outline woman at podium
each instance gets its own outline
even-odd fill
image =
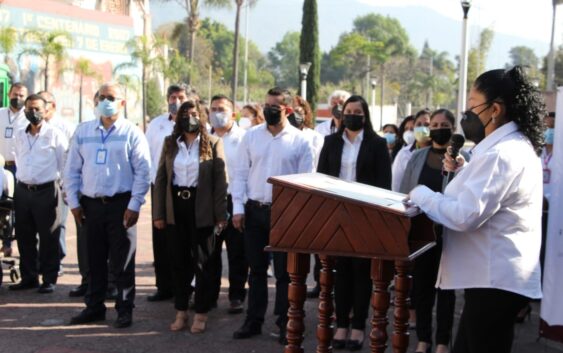
[[[343,104],[343,120],[337,132],[326,137],[319,159],[317,172],[329,175],[348,181],[354,181],[382,188],[390,189],[391,183],[391,165],[386,140],[375,133],[372,126],[367,102],[361,96],[352,96]],[[333,340],[333,347],[337,349],[346,348],[353,350],[358,350],[362,348],[365,336],[365,329],[372,289],[372,283],[370,277],[370,259],[339,257],[336,261],[335,307],[337,328]]]
[[[442,255],[436,286],[441,289],[465,289],[465,303],[453,349],[453,353],[507,353],[511,351],[515,318],[519,310],[532,298],[541,298],[539,255],[541,240],[542,186],[542,165],[539,157],[543,144],[543,103],[539,93],[519,66],[508,70],[494,70],[486,72],[477,78],[470,91],[468,102],[469,108],[463,115],[461,123],[465,136],[476,144],[471,151],[471,161],[467,163],[460,156],[454,161],[446,152],[444,166],[447,171],[456,173],[456,177],[448,184],[443,193],[433,191],[425,186],[419,185],[410,192],[410,199],[434,221],[444,226]]]

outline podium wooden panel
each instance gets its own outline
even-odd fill
[[[409,262],[436,244],[430,221],[416,208],[408,208],[401,202],[405,195],[358,183],[350,183],[323,174],[309,173],[268,178],[273,185],[270,240],[266,250],[288,252],[288,270],[291,282],[289,286],[289,303],[286,353],[303,352],[304,313],[303,306],[306,295],[305,281],[310,267],[310,253],[319,254],[321,261],[319,308],[317,331],[318,346],[316,353],[332,352],[331,342],[333,333],[332,316],[334,310],[332,297],[334,256],[364,257],[372,259],[371,276],[374,287],[371,304],[374,313],[371,321],[370,344],[371,351],[383,353],[387,346],[387,315],[390,297],[388,286],[394,274],[395,284],[394,320],[392,342],[394,352],[406,352],[408,345],[408,294],[410,286]],[[414,226],[418,232],[409,233]]]

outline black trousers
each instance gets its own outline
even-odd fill
[[[88,285],[89,279],[90,268],[88,262],[88,251],[87,234],[87,230],[85,225],[80,225],[75,222],[76,229],[77,235],[77,259],[79,272],[81,276],[81,285]],[[112,273],[112,266],[110,263],[108,266],[108,288],[116,288],[116,277],[114,273]],[[108,261],[111,262],[111,257]]]
[[[173,293],[172,267],[169,256],[169,251],[167,241],[168,237],[166,231],[158,229],[152,224],[152,239],[153,253],[156,287],[159,292],[168,293]],[[155,198],[153,192],[153,185],[151,185],[151,202],[153,203]]]
[[[188,309],[188,300],[194,289],[190,285],[195,275],[196,282],[194,300],[195,312],[203,314],[210,310],[212,293],[212,282],[215,276],[212,262],[216,237],[213,233],[213,227],[196,228],[195,219],[195,188],[190,188],[191,198],[185,199],[175,195],[173,205],[176,224],[167,226],[169,249],[172,261],[172,275],[176,310],[184,311]]]
[[[454,318],[455,302],[455,291],[451,290],[443,290],[435,288],[442,247],[441,238],[438,238],[437,245],[416,259],[414,266],[413,275],[414,287],[413,296],[415,299],[416,321],[416,331],[419,341],[432,343],[432,311],[437,297],[436,316],[436,328],[435,341],[436,345],[440,344],[447,345],[450,343]]]
[[[268,301],[267,272],[270,258],[269,253],[263,251],[269,241],[271,208],[266,206],[257,206],[250,202],[245,205],[245,232],[244,236],[245,252],[246,258],[250,267],[247,318],[247,322],[253,322],[261,325],[264,321],[265,313],[267,309]],[[287,322],[289,276],[287,272],[287,255],[284,253],[273,253],[274,270],[276,281],[276,289],[274,314],[279,316],[276,323],[279,327],[284,327]]]
[[[108,262],[110,267],[110,272],[114,274],[118,294],[115,307],[118,313],[131,312],[134,306],[135,286],[136,226],[126,229],[123,225],[123,217],[130,199],[130,193],[124,193],[116,196],[109,201],[103,202],[99,199],[95,199],[83,196],[81,202],[85,216],[85,224],[87,235],[87,250],[89,270],[88,289],[85,298],[85,302],[88,308],[94,311],[106,310],[104,302],[108,284]]]
[[[41,274],[43,283],[55,284],[57,280],[61,257],[60,238],[60,221],[61,216],[59,204],[60,192],[54,181],[51,185],[37,190],[30,190],[19,183],[16,184],[14,192],[14,207],[17,220],[15,227],[16,238],[20,255],[20,266],[22,282],[38,281],[38,275]]]
[[[335,302],[336,322],[338,328],[347,328],[351,325],[352,329],[363,330],[365,329],[372,289],[372,282],[370,277],[371,263],[370,259],[343,257],[337,257],[335,267],[336,271],[335,286]],[[350,312],[353,311],[353,316],[350,320]]]
[[[4,169],[11,172],[15,180],[16,171],[17,169],[14,163],[11,165],[6,165],[5,164]],[[12,240],[11,237],[6,237],[6,238],[2,240],[2,246],[5,247],[10,248]]]
[[[510,353],[514,334],[514,324],[517,313],[530,299],[521,295],[498,289],[479,289],[465,289],[465,303],[453,349],[453,353]]]
[[[218,300],[220,290],[222,273],[222,251],[223,241],[226,245],[228,261],[228,269],[229,286],[228,297],[230,301],[237,300],[244,302],[246,295],[246,291],[245,287],[248,277],[248,265],[244,251],[244,235],[232,226],[232,220],[229,220],[228,225],[217,239],[213,262],[216,268],[216,277],[214,281],[213,296],[214,301]],[[233,214],[232,196],[228,195],[228,210],[229,214]]]

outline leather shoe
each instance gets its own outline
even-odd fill
[[[105,310],[99,311],[91,311],[93,310],[86,308],[88,309],[84,309],[81,313],[76,316],[72,317],[69,324],[72,325],[78,325],[90,323],[98,321],[104,321],[105,319]]]
[[[22,282],[24,281],[20,282],[20,283],[9,286],[9,290],[13,290],[15,291],[19,290],[34,289],[39,287],[39,285],[38,281],[30,281]]]
[[[113,287],[110,288],[108,287],[105,298],[107,300],[116,300],[118,295],[118,291],[117,288]]]
[[[320,286],[317,284],[315,287],[310,290],[308,290],[306,295],[308,299],[309,298],[318,298],[320,294]]]
[[[361,350],[363,346],[364,340],[360,341],[354,340],[348,340],[346,346],[347,349],[351,351],[356,351]]]
[[[243,304],[241,300],[236,299],[231,301],[230,302],[230,306],[228,310],[228,313],[231,314],[238,314],[243,312],[244,308]]]
[[[55,289],[56,286],[54,284],[50,283],[44,283],[39,287],[38,292],[39,293],[44,294],[53,293]]]
[[[131,326],[132,324],[132,313],[130,312],[126,312],[122,313],[119,313],[117,318],[113,325],[116,328],[126,328]]]
[[[245,322],[241,328],[233,333],[233,338],[236,339],[244,339],[261,334],[261,324],[249,322]]]
[[[85,295],[87,290],[87,286],[86,284],[82,284],[69,291],[69,297],[81,297]]]
[[[280,328],[280,332],[279,336],[278,341],[281,345],[285,346],[288,344],[287,335],[286,329],[285,326],[282,328]]]
[[[172,298],[173,296],[173,294],[168,292],[165,292],[157,290],[154,294],[148,296],[147,299],[149,302],[153,302],[164,301]]]
[[[343,339],[344,340],[337,339],[333,339],[332,341],[332,345],[333,349],[344,349],[346,346],[347,340]]]

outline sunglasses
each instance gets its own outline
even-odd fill
[[[115,102],[113,101],[121,99],[120,97],[116,97],[109,95],[107,96],[103,95],[99,95],[98,99],[99,99],[100,102],[106,99],[110,101],[111,102]]]

